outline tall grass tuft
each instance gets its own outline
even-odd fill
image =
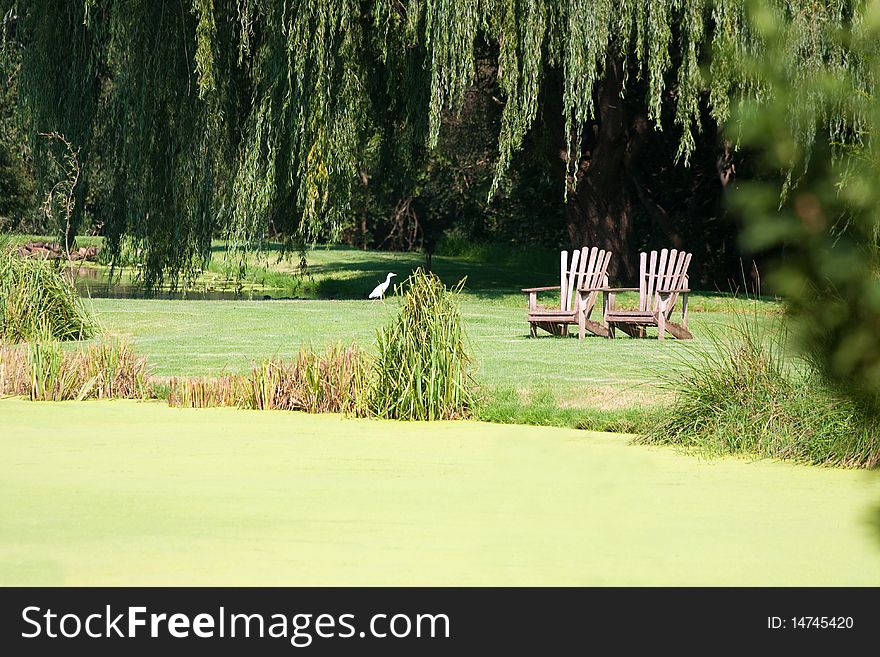
[[[323,354],[302,348],[296,359],[291,361],[272,359],[256,364],[248,375],[229,375],[210,379],[202,378],[171,379],[168,400],[170,405],[182,407],[236,406],[244,408],[262,410],[294,410],[316,413],[327,412],[366,415],[365,392],[370,373],[370,361],[366,354],[356,347],[329,346]]]
[[[80,392],[86,388],[88,381],[85,377],[85,373],[74,366],[64,352],[59,342],[50,340],[39,340],[27,344],[27,363],[30,376],[29,396],[32,400],[49,401],[61,401],[70,399],[81,398]]]
[[[0,243],[0,341],[14,343],[41,339],[47,336],[59,340],[75,340],[93,337],[97,330],[96,320],[87,310],[73,284],[50,262],[22,257]]]
[[[169,381],[167,399],[169,405],[174,407],[189,408],[202,408],[232,406],[243,406],[246,395],[244,386],[245,378],[239,375],[227,375],[219,377],[193,377],[173,378]]]
[[[870,468],[880,463],[880,421],[854,403],[839,396],[825,384],[810,363],[786,359],[786,339],[784,331],[770,334],[757,323],[744,320],[729,329],[724,337],[713,336],[709,348],[701,347],[698,360],[682,365],[673,384],[677,392],[676,401],[662,422],[643,438],[644,442],[678,445],[710,454],[732,453],[788,459],[808,463]]]
[[[379,417],[410,420],[432,420],[461,418],[470,414],[475,402],[475,383],[470,371],[471,361],[460,312],[459,294],[465,281],[448,290],[437,276],[418,268],[405,282],[401,309],[396,318],[377,334],[377,356],[370,395],[370,408]]]
[[[31,374],[28,359],[28,353],[26,348],[22,346],[13,347],[0,344],[0,396],[16,396],[29,394],[31,383]]]
[[[135,355],[124,341],[112,339],[93,345],[82,351],[65,351],[58,340],[39,339],[25,345],[0,347],[0,395],[24,395],[35,401],[59,401],[92,398],[126,398],[143,399],[152,396],[146,360]]]
[[[89,386],[89,396],[101,399],[117,398],[142,399],[152,396],[148,365],[145,358],[137,355],[125,341],[117,338],[109,338],[95,344],[90,345],[85,352],[77,352],[74,358],[77,368],[87,372]]]
[[[277,360],[265,361],[252,369],[250,376],[245,382],[245,407],[263,410],[280,409],[287,410],[298,410],[314,413],[330,412],[363,415],[363,393],[369,373],[369,363],[364,353],[355,346],[344,347],[331,346],[322,354],[301,348],[296,360],[287,363]]]

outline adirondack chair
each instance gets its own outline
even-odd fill
[[[655,251],[640,254],[639,288],[604,288],[604,320],[608,327],[608,337],[613,338],[617,328],[634,337],[646,337],[646,327],[654,326],[658,327],[658,339],[663,340],[666,332],[679,339],[692,339],[693,335],[688,329],[688,280],[687,271],[693,254],[682,251],[662,249],[659,254]],[[616,309],[616,293],[624,291],[639,291],[639,306],[637,310]],[[671,321],[673,310],[680,295],[682,299],[681,309],[682,319],[680,324]]]
[[[586,330],[600,336],[608,337],[608,329],[600,323],[589,319],[596,302],[599,290],[609,284],[606,272],[612,255],[610,251],[601,250],[596,247],[572,251],[570,263],[567,250],[560,253],[560,286],[526,288],[521,291],[528,295],[528,320],[531,337],[536,337],[538,328],[554,335],[567,335],[569,325],[578,325],[578,339],[584,339]],[[537,293],[554,290],[560,290],[560,304],[558,309],[546,307],[537,303]]]

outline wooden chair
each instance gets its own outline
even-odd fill
[[[608,337],[613,338],[617,328],[633,337],[646,337],[646,328],[652,326],[658,327],[658,339],[663,340],[666,332],[679,339],[694,339],[688,328],[688,280],[687,271],[693,254],[682,251],[662,249],[659,254],[655,251],[640,254],[639,288],[603,288],[604,321],[608,327]],[[624,291],[639,291],[639,306],[637,310],[617,310],[615,294]],[[682,296],[681,324],[670,321],[678,296]]]
[[[568,251],[562,251],[560,255],[560,286],[526,288],[521,291],[528,295],[528,319],[531,337],[536,337],[538,328],[554,335],[567,335],[569,325],[578,325],[578,339],[584,339],[586,329],[597,335],[607,337],[609,333],[608,329],[600,323],[589,319],[596,302],[599,290],[608,285],[606,272],[612,255],[610,251],[601,250],[596,247],[572,251],[570,264],[568,258]],[[558,309],[550,308],[537,304],[537,292],[560,290],[560,304]]]

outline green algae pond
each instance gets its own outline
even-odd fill
[[[0,501],[0,583],[7,585],[808,585],[880,585],[880,537],[875,522],[880,495],[877,473],[728,458],[707,461],[669,449],[631,445],[629,436],[563,429],[461,422],[409,423],[230,409],[175,410],[160,402],[109,401],[45,403],[0,399]]]

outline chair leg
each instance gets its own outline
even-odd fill
[[[586,323],[586,318],[585,313],[581,312],[578,316],[578,339],[582,341],[585,337]]]
[[[665,326],[666,320],[664,312],[660,312],[658,318],[658,340],[665,340]]]

